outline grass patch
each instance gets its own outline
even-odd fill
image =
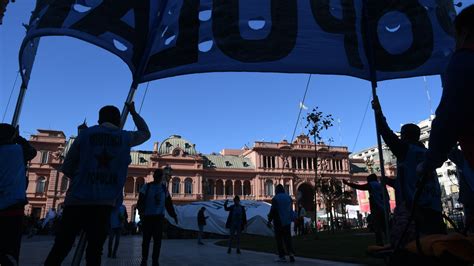
[[[319,232],[316,240],[314,235],[299,236],[293,238],[293,243],[295,250],[297,256],[309,258],[330,260],[334,261],[349,262],[371,265],[384,265],[383,260],[371,258],[366,255],[367,246],[375,244],[375,235],[362,230],[352,230],[350,231],[336,232],[332,234],[328,232]],[[243,235],[241,239],[241,249],[245,249],[262,252],[272,253],[276,254],[276,244],[274,238],[251,235]],[[221,246],[227,246],[227,240],[222,240],[216,243]]]

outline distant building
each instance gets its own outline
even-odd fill
[[[167,167],[172,167],[172,177],[168,183],[168,188],[176,204],[184,204],[196,201],[226,199],[231,199],[238,194],[243,199],[265,201],[269,202],[274,194],[276,184],[282,184],[295,201],[298,194],[302,196],[302,201],[308,211],[314,211],[314,186],[315,146],[307,136],[300,135],[292,144],[284,140],[279,143],[267,142],[256,142],[252,148],[234,149],[224,149],[220,153],[202,154],[196,150],[196,145],[178,135],[173,135],[160,143],[156,142],[152,151],[131,151],[132,162],[129,167],[128,174],[124,188],[124,203],[129,214],[135,213],[135,207],[140,189],[147,182],[151,182],[154,169]],[[58,171],[67,152],[75,138],[66,139],[64,132],[52,130],[38,130],[37,134],[31,136],[30,141],[38,151],[38,156],[31,161],[28,172],[29,184],[27,193],[29,202],[25,210],[28,215],[43,217],[50,208],[59,208],[63,202],[69,183],[68,178]],[[366,173],[351,173],[351,166],[347,147],[336,147],[318,143],[319,178],[334,177],[340,179],[365,180]],[[318,200],[318,209],[323,210],[325,204]],[[133,219],[135,215],[128,215]]]
[[[442,198],[445,209],[451,209],[458,206],[457,200],[459,195],[459,189],[456,174],[456,165],[448,160],[441,167],[436,170],[442,190]],[[372,164],[377,172],[380,170],[379,152],[377,145],[354,153],[350,155],[351,160],[361,159],[365,163]],[[387,176],[396,176],[396,159],[387,146],[383,144],[383,151],[386,173],[388,169],[388,172]],[[420,127],[421,131],[420,141],[427,147],[429,143],[429,137],[431,129],[431,124],[434,116],[431,117],[416,124]]]

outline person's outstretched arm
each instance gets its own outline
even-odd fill
[[[395,186],[396,182],[395,179],[393,179],[385,177],[384,182],[385,180],[385,184],[393,188],[395,188],[396,184]]]
[[[147,141],[151,136],[151,134],[147,125],[144,119],[136,112],[135,107],[133,101],[128,107],[136,127],[137,127],[137,131],[130,131],[131,136],[131,140],[130,145],[131,147],[140,145],[141,144]]]
[[[348,187],[354,188],[360,190],[365,190],[365,191],[369,190],[369,185],[368,183],[364,184],[357,184],[349,182],[345,180],[343,180],[343,182],[344,184],[350,186]]]
[[[389,147],[392,152],[398,159],[402,159],[406,154],[408,150],[408,146],[402,142],[398,136],[391,130],[382,111],[380,103],[377,96],[372,102],[372,106],[374,110],[378,126],[378,130],[387,146]]]

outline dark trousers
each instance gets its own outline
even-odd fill
[[[158,265],[159,261],[161,245],[163,228],[163,223],[164,217],[161,215],[155,215],[153,216],[144,216],[142,224],[143,237],[142,248],[142,261],[147,261],[149,252],[149,246],[152,237],[153,239],[153,248],[152,261],[154,265]]]
[[[63,211],[62,221],[52,249],[51,250],[45,262],[45,266],[54,265],[60,265],[66,257],[70,251],[78,234],[82,230],[85,232],[87,241],[86,256],[87,265],[100,265],[101,263],[102,248],[108,234],[110,222],[110,216],[112,207],[108,206],[93,206],[66,206]]]
[[[385,225],[385,218],[384,211],[382,210],[375,210],[374,208],[373,214],[372,212],[374,218],[373,223],[373,229],[375,233],[376,239],[376,244],[382,246],[384,245],[383,239],[386,234]]]
[[[22,233],[22,229],[23,215],[17,215],[15,216],[0,216],[0,265],[15,265],[10,262],[12,258],[18,262],[20,250]]]
[[[294,251],[292,242],[291,229],[291,225],[281,227],[279,226],[275,228],[275,236],[277,244],[278,253],[279,257],[284,257],[285,255],[285,249],[290,256],[294,256]]]
[[[122,229],[120,228],[112,228],[109,233],[108,250],[108,255],[111,256],[111,255],[116,256],[118,247],[120,242],[121,233]],[[114,245],[114,241],[115,239],[115,243]],[[113,246],[113,250],[112,248]]]
[[[240,247],[240,239],[242,230],[242,226],[240,224],[236,225],[232,225],[232,223],[230,229],[230,234],[229,238],[228,247],[230,250],[232,247],[232,243],[235,238],[236,241],[236,247],[239,251]]]

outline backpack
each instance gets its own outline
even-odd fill
[[[139,213],[140,214],[144,213],[146,206],[146,196],[148,193],[150,186],[147,184],[145,184],[146,187],[145,194],[140,193],[137,202],[136,207]]]

